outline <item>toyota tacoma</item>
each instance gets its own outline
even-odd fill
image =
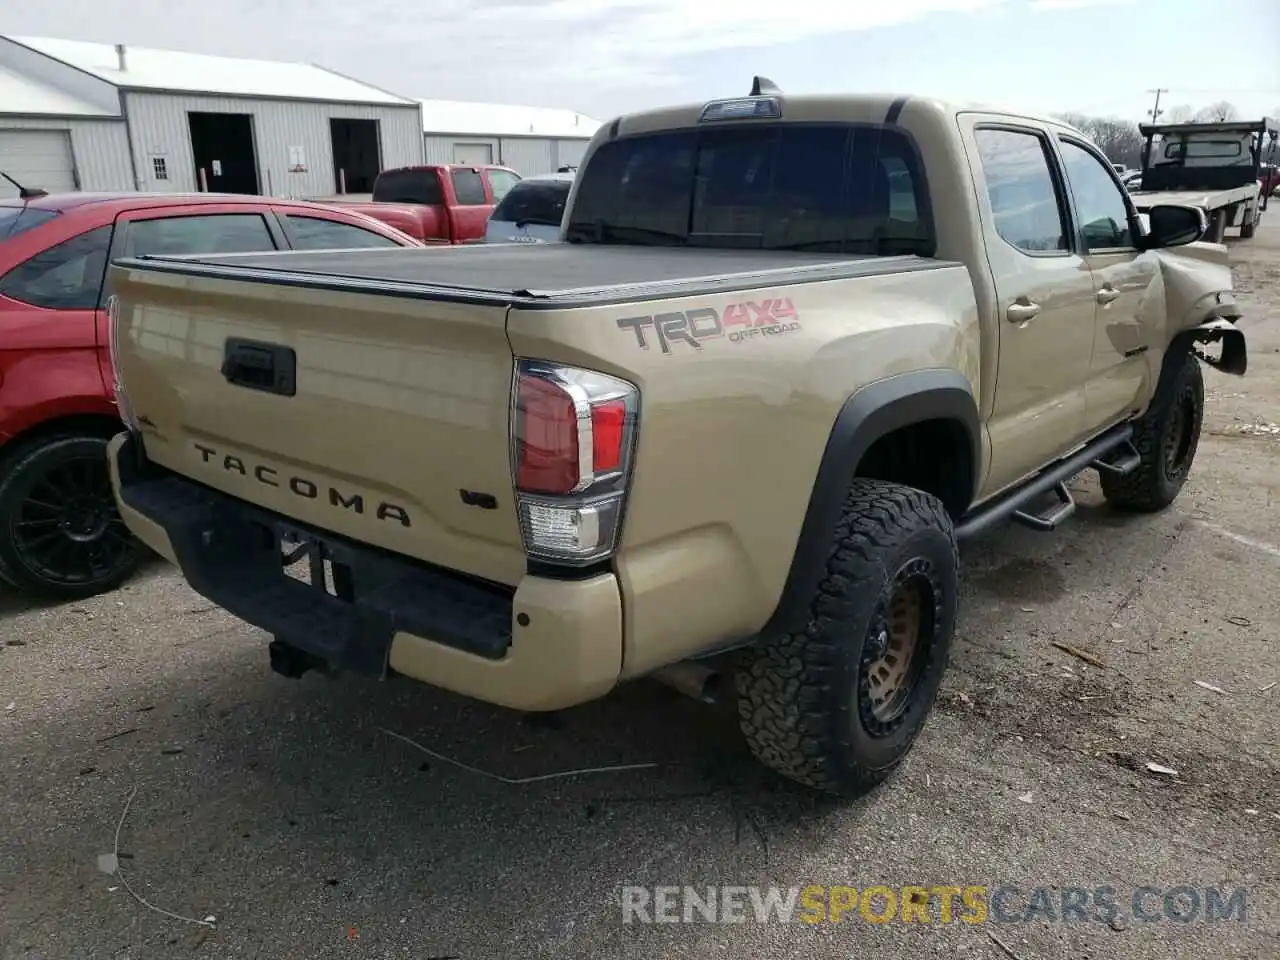
[[[538,712],[584,703],[643,675],[694,677],[712,661],[733,678],[742,730],[755,756],[779,773],[824,792],[858,794],[884,778],[906,755],[931,710],[949,654],[957,611],[958,541],[1008,519],[1048,532],[1073,511],[1069,479],[1093,469],[1114,509],[1156,512],[1176,499],[1196,454],[1204,402],[1202,362],[1243,374],[1246,352],[1225,247],[1202,242],[1206,217],[1194,208],[1157,204],[1140,216],[1104,154],[1078,130],[1045,118],[956,107],[923,97],[788,96],[760,77],[747,96],[620,116],[593,137],[568,199],[560,243],[129,259],[112,267],[112,351],[124,431],[111,442],[108,459],[121,516],[138,537],[179,567],[194,590],[269,634],[272,666],[289,676],[312,668],[415,679],[505,707]]]

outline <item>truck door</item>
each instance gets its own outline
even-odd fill
[[[1149,354],[1163,308],[1163,297],[1147,298],[1147,291],[1158,278],[1159,266],[1155,256],[1136,249],[1132,232],[1135,215],[1126,194],[1096,150],[1083,141],[1061,135],[1056,137],[1072,201],[1074,218],[1079,227],[1081,250],[1092,273],[1094,301],[1093,348],[1086,390],[1086,416],[1091,432],[1097,432],[1139,410],[1150,378],[1159,374],[1153,364],[1159,359]]]
[[[1092,276],[1071,235],[1066,189],[1047,130],[1034,125],[1012,125],[1005,120],[970,113],[963,117],[966,147],[970,153],[984,242],[996,294],[998,354],[994,404],[989,426],[992,454],[984,494],[1002,489],[1059,457],[1084,436],[1086,428],[1085,384],[1092,354],[1094,293]]]

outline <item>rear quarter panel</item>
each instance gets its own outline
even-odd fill
[[[972,285],[963,265],[870,277],[567,311],[512,310],[507,331],[517,357],[550,358],[607,372],[635,382],[641,391],[638,451],[617,565],[624,596],[627,676],[634,675],[724,640],[727,632],[746,637],[761,628],[778,603],[826,443],[840,408],[859,387],[901,373],[932,367],[960,371],[979,395],[980,353]],[[638,315],[713,308],[723,318],[748,301],[761,305],[769,300],[790,302],[795,317],[784,317],[777,332],[744,336],[741,328],[726,324],[722,335],[701,340],[699,349],[681,340],[662,346],[648,330],[644,347],[632,326],[618,323]]]

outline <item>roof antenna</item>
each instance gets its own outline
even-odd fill
[[[765,77],[756,75],[753,80],[750,96],[772,96],[781,95],[782,92],[772,81]]]

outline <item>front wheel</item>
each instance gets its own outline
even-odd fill
[[[1198,448],[1204,413],[1204,384],[1200,361],[1189,351],[1175,361],[1178,365],[1156,396],[1147,412],[1134,426],[1132,441],[1140,456],[1139,465],[1133,472],[1122,476],[1100,471],[1100,485],[1106,500],[1119,509],[1140,512],[1154,512],[1168,507],[1177,497],[1185,483]]]
[[[127,530],[116,509],[109,477],[105,439],[89,436],[58,436],[43,438],[19,449],[0,465],[0,574],[19,590],[56,599],[72,599],[93,595],[115,587],[135,570],[143,553],[140,543]]]
[[[828,549],[825,575],[810,603],[808,628],[801,632],[762,638],[740,664],[736,674],[740,725],[750,749],[763,764],[800,783],[835,795],[852,796],[865,792],[886,778],[907,755],[931,710],[946,667],[958,603],[958,552],[950,519],[938,499],[918,490],[877,480],[855,479],[846,496],[842,518]]]

